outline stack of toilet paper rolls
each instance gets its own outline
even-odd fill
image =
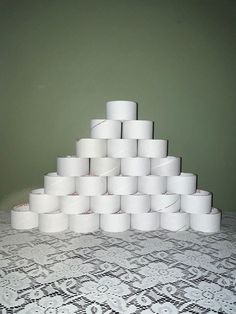
[[[80,233],[94,232],[101,229],[107,232],[122,232],[131,228],[143,231],[152,231],[161,228],[172,231],[181,231],[190,228],[197,231],[213,233],[220,231],[221,212],[217,209],[212,207],[212,193],[197,189],[197,179],[196,174],[181,172],[181,157],[168,156],[167,140],[161,139],[154,139],[154,126],[152,121],[144,120],[137,120],[137,103],[132,101],[111,101],[106,103],[106,119],[91,119],[91,137],[80,139],[76,142],[76,156],[57,157],[57,172],[48,173],[44,177],[44,187],[32,191],[29,196],[29,204],[17,205],[11,212],[12,227],[18,229],[28,229],[38,227],[41,232],[60,232],[68,229]]]

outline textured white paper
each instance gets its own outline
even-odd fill
[[[90,124],[91,132],[91,138],[110,139],[117,139],[121,138],[121,122],[117,120],[96,119],[93,119]]]
[[[61,176],[80,176],[89,174],[89,159],[87,158],[81,158],[74,156],[68,156],[66,157],[58,157],[57,160],[57,174]]]
[[[127,139],[152,139],[153,137],[153,121],[145,120],[132,120],[128,121],[124,121],[123,123],[122,132],[122,138]]]

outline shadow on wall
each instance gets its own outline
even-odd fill
[[[19,204],[26,203],[28,203],[29,193],[35,188],[31,187],[29,188],[27,188],[20,190],[17,191],[7,195],[5,198],[3,198],[0,204],[0,211],[9,210],[13,208],[15,206]]]

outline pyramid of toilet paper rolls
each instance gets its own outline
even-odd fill
[[[106,103],[106,119],[91,119],[91,138],[81,138],[76,143],[76,156],[57,157],[57,172],[49,173],[44,176],[44,188],[33,190],[29,196],[29,204],[18,205],[11,210],[11,226],[16,229],[28,229],[38,227],[41,232],[60,232],[68,229],[75,232],[82,233],[94,232],[100,229],[109,232],[122,232],[131,228],[144,231],[151,231],[161,228],[172,231],[179,231],[191,228],[197,231],[206,232],[218,232],[220,228],[221,214],[219,210],[212,207],[212,193],[197,188],[197,178],[195,174],[181,172],[181,157],[167,156],[167,140],[161,139],[153,139],[154,125],[152,121],[144,120],[137,120],[137,103],[130,101],[111,101]]]

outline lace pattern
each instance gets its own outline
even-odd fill
[[[150,314],[210,314],[217,313],[236,314],[236,299],[235,295],[236,279],[236,235],[235,231],[236,221],[236,214],[224,214],[221,233],[209,235],[198,233],[191,230],[177,233],[161,230],[150,232],[129,231],[119,234],[108,234],[100,231],[92,234],[82,235],[70,232],[51,234],[40,234],[38,230],[22,231],[13,230],[9,225],[9,213],[0,213],[0,313],[39,314],[105,314],[118,313],[127,314],[131,313]]]

